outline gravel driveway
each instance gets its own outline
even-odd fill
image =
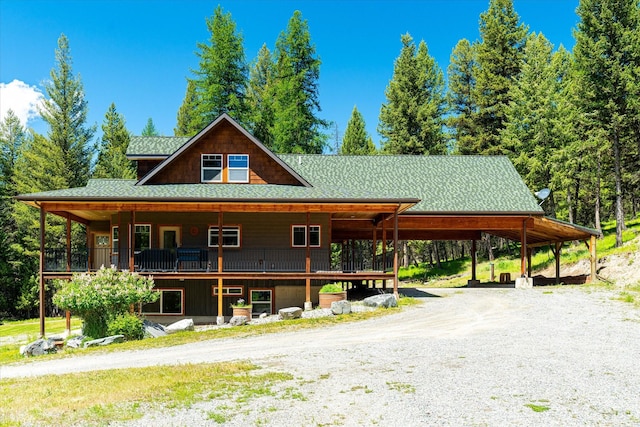
[[[396,314],[366,321],[291,333],[280,333],[254,337],[202,342],[150,351],[136,351],[1,367],[2,378],[172,363],[214,362],[239,359],[250,360],[265,370],[291,372],[296,379],[276,386],[295,390],[297,398],[258,398],[242,403],[224,399],[199,403],[188,409],[151,409],[143,419],[126,425],[218,425],[206,415],[229,408],[227,425],[331,425],[362,426],[524,425],[529,426],[640,425],[640,309],[613,299],[616,294],[605,291],[567,287],[563,288],[505,289],[433,289],[414,292],[424,303]]]

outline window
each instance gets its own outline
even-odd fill
[[[151,235],[151,224],[141,224],[143,225],[135,224],[134,243],[134,251],[139,252],[146,249],[150,249]]]
[[[201,163],[201,182],[222,182],[222,155],[218,154],[202,154]]]
[[[272,290],[266,289],[250,289],[250,303],[252,306],[252,314],[259,315],[265,313],[269,315],[272,314]]]
[[[156,289],[160,294],[160,298],[154,303],[147,304],[143,305],[142,310],[144,313],[151,314],[180,315],[184,315],[184,298],[183,300],[184,289]]]
[[[292,225],[292,247],[307,247],[307,227],[304,225]],[[320,225],[309,225],[309,247],[320,247],[321,245],[320,232],[321,228]]]
[[[239,286],[231,286],[229,287],[225,286],[222,290],[222,295],[225,296],[241,296],[245,293],[243,287]],[[212,296],[217,296],[218,294],[218,286],[216,285],[212,285]]]
[[[249,156],[245,154],[229,154],[227,159],[228,165],[228,182],[249,182]]]
[[[222,240],[223,247],[240,247],[240,227],[236,226],[225,226],[222,230],[223,235]],[[217,226],[211,226],[209,229],[209,247],[218,247],[219,243],[218,234],[219,234],[219,230]]]
[[[112,240],[112,253],[114,254],[118,254],[119,250],[119,227],[117,226],[113,226],[112,229],[111,242]]]

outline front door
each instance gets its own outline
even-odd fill
[[[92,269],[98,269],[103,266],[108,267],[111,265],[110,259],[111,254],[110,239],[110,234],[99,234],[95,233],[94,236],[94,242],[92,262]]]
[[[160,248],[165,249],[169,249],[173,250],[181,245],[181,226],[159,226],[159,236],[160,240],[159,242]]]

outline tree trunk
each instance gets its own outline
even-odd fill
[[[595,224],[595,228],[602,234],[601,223],[600,213],[601,201],[601,160],[600,153],[598,153],[597,162],[597,169],[596,184],[595,213],[595,219],[594,217]]]
[[[616,247],[620,247],[623,243],[622,238],[622,232],[624,228],[624,214],[622,200],[622,187],[620,151],[620,145],[619,136],[616,129],[614,132],[613,144],[614,158],[614,175],[615,183],[616,205],[615,218],[616,216]]]

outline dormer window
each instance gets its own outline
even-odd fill
[[[208,182],[222,182],[222,154],[202,154],[201,161],[201,182],[205,183]]]
[[[249,182],[249,156],[245,154],[229,154],[227,158],[228,166],[228,182],[233,183],[245,183]]]

